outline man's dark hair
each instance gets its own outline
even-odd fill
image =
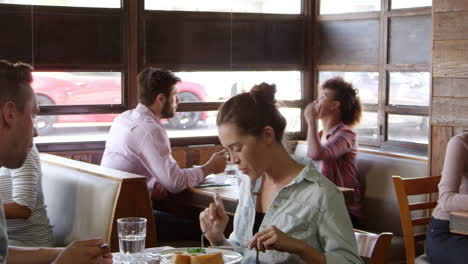
[[[141,72],[138,76],[138,88],[139,102],[147,106],[151,106],[158,94],[163,94],[167,97],[169,97],[171,90],[170,88],[178,82],[180,82],[180,78],[174,75],[174,73],[169,70],[165,69],[147,68]]]
[[[27,100],[28,100],[30,93],[30,84],[32,81],[32,73],[33,69],[30,65],[20,62],[16,63],[12,63],[4,60],[0,60],[0,107],[4,105],[6,102],[11,101],[15,103],[18,107],[18,109],[23,110]]]

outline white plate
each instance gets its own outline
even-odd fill
[[[212,253],[221,252],[223,256],[223,260],[225,264],[233,264],[240,263],[243,258],[244,257],[240,254],[236,252],[228,250],[213,248],[205,248],[207,254],[208,253]],[[188,248],[173,248],[175,249],[171,249],[160,251],[159,254],[161,254],[161,264],[170,264],[173,253],[178,252],[187,252]]]

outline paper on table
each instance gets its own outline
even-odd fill
[[[231,185],[230,181],[226,176],[217,174],[219,175],[211,175],[207,176],[198,186],[195,186],[199,188],[204,187],[212,187],[223,186],[227,186]]]

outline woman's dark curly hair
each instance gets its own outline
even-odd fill
[[[340,109],[342,121],[345,125],[354,126],[360,121],[362,113],[362,105],[359,97],[358,92],[351,83],[347,82],[341,77],[337,76],[326,81],[322,84],[322,89],[329,89],[334,91],[334,100],[340,101]]]

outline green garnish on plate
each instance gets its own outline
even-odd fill
[[[206,250],[203,248],[188,248],[187,251],[187,253],[199,253],[206,254]]]

